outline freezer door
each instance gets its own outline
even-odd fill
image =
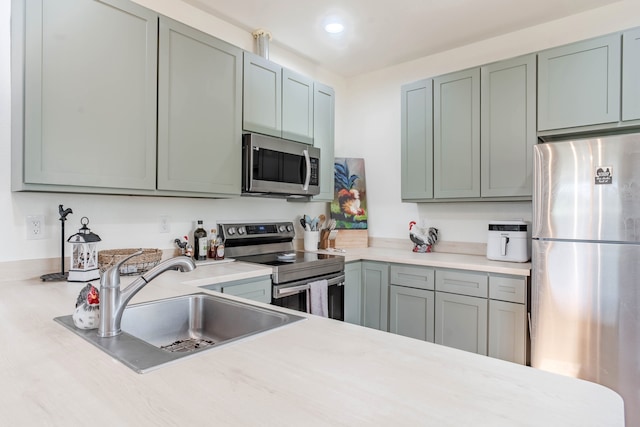
[[[565,239],[619,241],[640,241],[640,134],[624,135],[590,139],[539,144],[534,147],[534,180],[532,237]]]
[[[640,245],[542,241],[534,240],[532,259],[531,365],[536,368],[584,379],[604,385],[619,393],[625,401],[627,425],[640,425]]]

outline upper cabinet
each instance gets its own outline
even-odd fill
[[[622,80],[622,121],[636,120],[640,120],[640,28],[623,32]]]
[[[250,131],[278,137],[282,137],[282,67],[260,56],[244,51],[243,116],[243,130]]]
[[[161,16],[160,27],[158,101],[158,189],[231,195],[240,195],[241,177],[237,170],[241,162],[242,72],[242,50],[178,22]]]
[[[619,122],[620,118],[620,97],[621,35],[617,33],[547,50],[538,54],[538,130],[542,131]]]
[[[401,177],[402,199],[406,201],[432,199],[433,195],[433,79],[427,79],[402,86],[401,93]]]
[[[313,142],[314,146],[320,148],[320,193],[312,198],[315,201],[332,201],[334,198],[334,162],[335,118],[335,95],[334,91],[331,87],[315,82],[313,96]]]
[[[14,124],[13,190],[86,191],[98,187],[104,188],[105,192],[144,191],[155,189],[156,171],[157,14],[134,3],[114,0],[95,1],[75,0],[43,1],[13,2],[14,41],[17,55],[24,54],[24,70],[14,69],[14,120],[23,122],[23,127]]]
[[[244,131],[250,131],[310,144],[314,144],[314,80],[296,73],[255,54],[244,52],[244,84],[243,127]]]
[[[481,68],[481,197],[532,196],[532,186],[533,146],[537,143],[536,128],[536,56],[533,54],[487,65]]]
[[[480,197],[480,72],[479,67],[434,78],[434,198],[443,198]]]
[[[312,79],[293,72],[283,67],[282,74],[282,138],[289,139],[310,144],[314,144],[314,83]]]

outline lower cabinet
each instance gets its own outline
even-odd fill
[[[527,330],[526,325],[527,320],[525,306],[526,305],[495,300],[489,300],[489,331],[488,356],[517,363],[523,364],[527,364]]]
[[[362,262],[362,295],[363,301],[362,324],[364,326],[384,331],[388,331],[388,306],[389,284],[389,265],[384,263],[372,262]]]
[[[487,355],[488,309],[488,302],[486,298],[473,297],[465,295],[452,294],[444,292],[436,292],[435,301],[435,342],[451,347],[480,354]]]
[[[213,285],[203,286],[201,287],[203,288],[220,292],[227,294],[244,298],[264,303],[271,303],[271,294],[272,284],[270,276],[262,276],[255,278],[233,281]]]
[[[389,332],[434,343],[434,292],[430,290],[418,289],[394,285],[390,285],[389,289],[390,293],[389,300]]]
[[[362,263],[358,261],[345,264],[344,302],[344,321],[352,324],[361,325],[362,307]]]

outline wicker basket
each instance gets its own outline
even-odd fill
[[[142,274],[158,264],[162,257],[162,251],[158,249],[152,249],[144,248],[142,254],[134,257],[120,266],[120,275],[131,275]],[[99,271],[103,272],[120,261],[141,249],[113,249],[99,251],[98,256]]]

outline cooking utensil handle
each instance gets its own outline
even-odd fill
[[[304,159],[305,157],[306,173],[305,182],[303,186],[303,191],[307,191],[309,187],[311,176],[311,165],[310,158],[308,150],[304,149],[306,150],[303,150]]]

